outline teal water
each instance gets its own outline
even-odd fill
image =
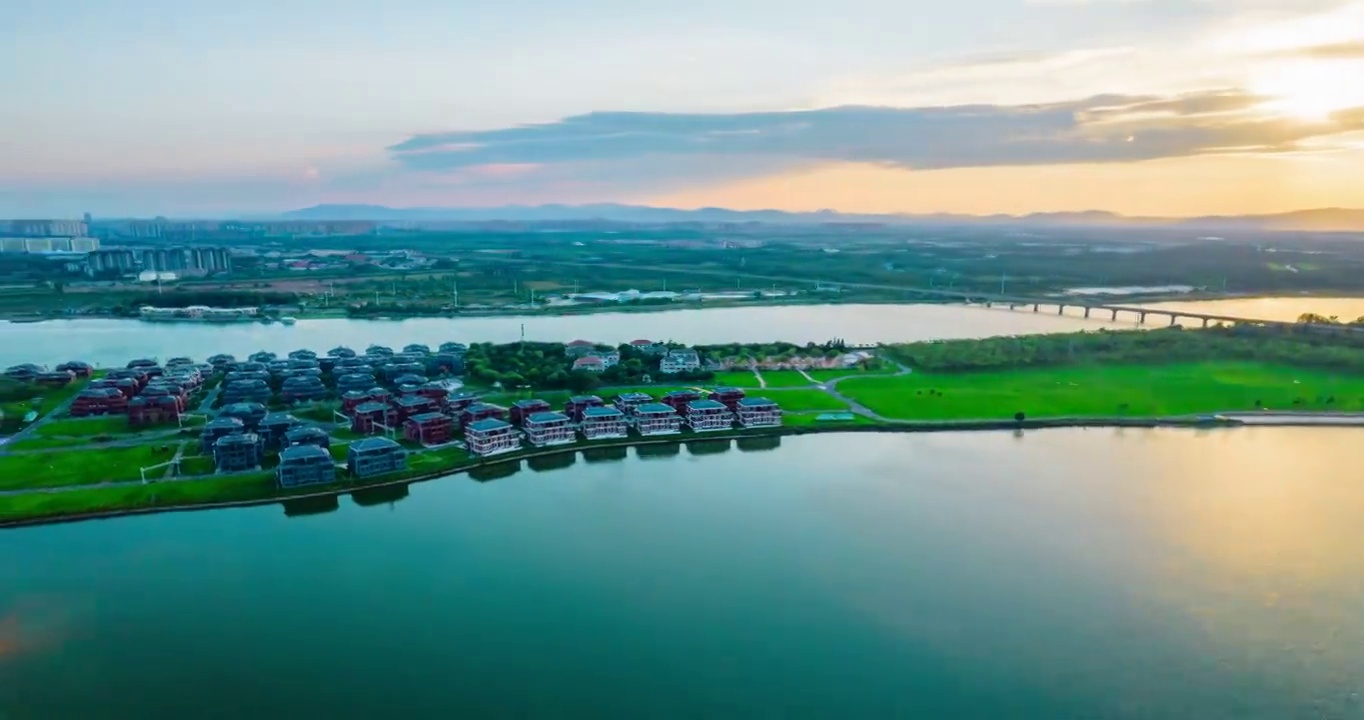
[[[462,476],[328,502],[148,516],[0,531],[0,718],[32,718],[671,717],[1036,718],[1364,718],[1364,546],[1358,541],[1364,502],[1357,452],[1364,430],[1256,428],[1232,431],[1062,431],[921,435],[823,435],[736,446],[726,442],[538,460],[472,479]]]

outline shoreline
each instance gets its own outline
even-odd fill
[[[820,426],[791,426],[710,433],[628,438],[602,442],[583,441],[555,447],[530,449],[396,478],[353,483],[318,491],[230,501],[196,503],[53,515],[0,521],[0,530],[63,523],[172,512],[186,512],[280,504],[289,501],[337,497],[357,491],[423,482],[465,474],[475,469],[537,458],[576,453],[587,449],[680,444],[695,441],[849,433],[883,432],[898,433],[983,432],[1075,428],[1136,428],[1231,429],[1249,427],[1364,427],[1364,416],[1324,413],[1278,413],[1267,422],[1246,422],[1240,418],[1248,415],[1239,413],[1234,415],[1128,418],[1048,418],[1023,420],[911,421]]]
[[[449,313],[406,313],[399,311],[365,316],[334,312],[301,310],[292,315],[297,321],[344,320],[391,322],[415,319],[508,318],[540,318],[582,316],[601,314],[626,314],[715,309],[857,305],[891,305],[912,306],[929,305],[970,307],[971,303],[950,299],[907,298],[891,299],[881,297],[844,299],[821,297],[812,299],[682,302],[636,305],[625,303],[603,303],[550,307],[532,310],[523,307],[475,309]],[[1060,291],[1039,295],[1038,299],[1065,301],[1078,305],[1085,303],[1119,303],[1132,305],[1257,300],[1304,300],[1333,298],[1347,300],[1364,300],[1364,291],[1323,289],[1291,294],[1266,292],[1234,293],[1230,294],[1198,292],[1170,294],[1132,295],[1075,295]],[[17,311],[0,313],[0,323],[29,324],[53,321],[90,319],[109,320],[143,320],[135,315],[46,313]],[[159,324],[222,325],[265,324],[258,321],[223,322],[161,320],[148,322]]]

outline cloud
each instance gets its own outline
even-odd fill
[[[847,106],[803,111],[721,114],[597,112],[543,124],[477,131],[419,134],[389,148],[392,157],[406,169],[447,173],[492,165],[570,166],[579,163],[609,164],[650,159],[653,174],[666,174],[670,165],[682,159],[731,157],[730,170],[741,175],[748,160],[767,168],[774,163],[860,162],[915,169],[1125,162],[1229,152],[1285,152],[1299,149],[1304,142],[1364,128],[1357,113],[1340,113],[1332,119],[1313,122],[1271,116],[1254,111],[1265,99],[1236,89],[1169,96],[1102,95],[1073,101],[1036,105],[971,105],[905,108]]]
[[[1282,54],[1295,57],[1323,60],[1364,60],[1364,39],[1351,41],[1291,49]]]

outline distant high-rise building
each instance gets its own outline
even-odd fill
[[[114,272],[120,275],[132,272],[137,268],[137,258],[133,250],[124,248],[97,250],[88,255],[86,261],[86,274],[93,276]]]
[[[85,222],[78,220],[44,219],[19,219],[9,221],[9,234],[21,237],[85,237],[88,233],[88,228]]]
[[[160,272],[197,273],[209,274],[230,272],[232,268],[230,251],[226,248],[214,247],[185,246],[166,248],[149,248],[141,251],[141,269]]]

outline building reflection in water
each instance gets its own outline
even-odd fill
[[[635,448],[636,457],[642,460],[669,459],[677,457],[681,452],[682,446],[680,442],[677,443],[664,443],[640,445]]]
[[[589,447],[582,450],[584,460],[589,463],[600,463],[625,461],[628,457],[628,446],[619,446]]]
[[[552,454],[528,458],[526,462],[529,469],[535,472],[546,472],[568,468],[577,463],[577,453],[573,450],[566,451]]]
[[[479,482],[489,482],[515,475],[521,470],[522,464],[521,460],[515,459],[484,465],[479,465],[471,468],[468,472],[470,478]]]
[[[738,450],[742,452],[759,452],[780,449],[783,438],[779,435],[766,435],[764,436],[742,437],[735,441]]]
[[[287,500],[282,503],[286,517],[298,517],[323,514],[334,512],[339,509],[339,498],[336,494],[316,497],[310,497]]]
[[[391,505],[408,497],[410,493],[410,484],[402,484],[359,489],[351,493],[351,498],[355,505],[365,507],[384,505]]]
[[[686,442],[686,446],[689,453],[694,456],[701,455],[711,455],[725,453],[731,449],[732,443],[730,439],[709,439],[705,440],[693,440]]]

